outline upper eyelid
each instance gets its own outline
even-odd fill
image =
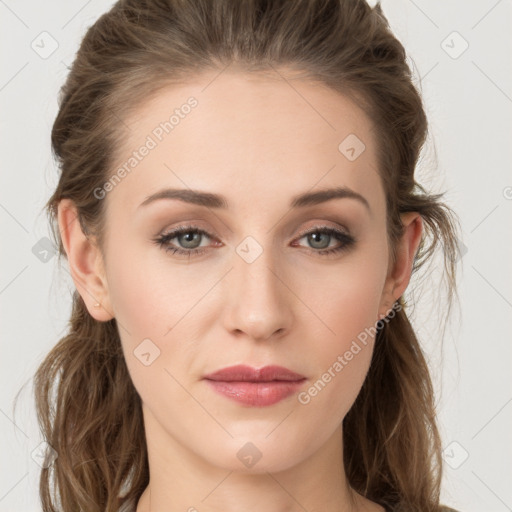
[[[298,237],[302,237],[312,232],[315,232],[321,230],[331,230],[337,233],[346,235],[351,236],[350,232],[347,228],[343,227],[336,227],[324,224],[318,223],[310,227],[300,231]]]
[[[211,239],[218,239],[206,230],[197,226],[192,225],[188,226],[186,225],[184,226],[179,226],[175,228],[171,229],[167,231],[163,231],[159,236],[164,237],[174,235],[173,238],[177,236],[182,232],[192,232],[190,231],[198,232],[207,236]]]

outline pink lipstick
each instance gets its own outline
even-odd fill
[[[274,404],[284,399],[294,393],[302,386],[306,379],[304,376],[280,366],[266,366],[259,369],[244,365],[236,365],[219,370],[203,377],[215,391],[242,404],[250,406],[266,406]]]

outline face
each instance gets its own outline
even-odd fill
[[[351,100],[317,84],[285,81],[227,72],[205,76],[190,84],[169,87],[141,107],[125,122],[131,129],[123,147],[118,149],[119,167],[128,162],[124,172],[104,187],[107,215],[104,269],[105,294],[101,299],[116,318],[128,369],[143,403],[147,435],[173,446],[172,451],[187,450],[220,468],[255,471],[281,471],[306,459],[341,432],[341,423],[359,392],[369,368],[374,342],[370,330],[390,306],[385,297],[389,266],[384,188],[377,172],[376,141],[371,122]],[[305,377],[283,398],[277,384],[269,391],[260,387],[260,401],[251,405],[218,392],[205,375],[239,363],[256,368],[277,364]],[[174,197],[150,197],[167,189],[208,193],[210,201],[199,205]],[[330,189],[344,189],[352,192],[318,202],[305,200],[294,206],[297,197]],[[253,468],[241,464],[243,450],[263,455]],[[273,403],[265,402],[270,392],[281,398]],[[222,195],[223,207],[210,200]]]

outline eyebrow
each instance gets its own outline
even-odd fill
[[[229,209],[229,204],[225,196],[211,193],[188,189],[178,189],[166,188],[155,193],[147,197],[139,206],[139,208],[161,199],[178,200],[188,203],[205,207],[219,209]],[[347,187],[336,187],[312,192],[307,192],[293,197],[290,203],[290,208],[296,209],[319,204],[335,199],[340,199],[347,198],[354,199],[360,202],[371,212],[369,203],[365,197],[351,189]]]

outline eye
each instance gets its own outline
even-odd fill
[[[208,248],[200,245],[201,239],[205,237],[211,239],[216,240],[212,235],[196,226],[181,226],[167,233],[160,235],[152,241],[167,252],[181,256],[191,257],[205,253]],[[298,239],[307,238],[308,242],[313,246],[307,249],[314,254],[318,254],[324,256],[335,254],[349,249],[355,243],[356,239],[344,231],[326,226],[318,226],[300,235]],[[338,245],[334,247],[329,247],[333,239],[338,241]],[[170,242],[175,239],[182,246],[179,247]],[[293,246],[298,246],[294,241]]]
[[[344,231],[326,226],[316,226],[303,234],[296,240],[300,240],[305,237],[310,245],[311,244],[313,248],[312,252],[324,256],[335,254],[349,249],[355,242],[355,238]],[[329,247],[330,243],[333,239],[338,241],[340,245],[333,247]]]
[[[181,226],[170,232],[159,236],[154,241],[155,243],[166,251],[175,254],[186,256],[198,255],[203,253],[207,250],[197,245],[203,235],[210,239],[214,238],[209,233],[195,226]],[[185,250],[170,243],[173,239],[177,239],[179,243],[183,245]]]

